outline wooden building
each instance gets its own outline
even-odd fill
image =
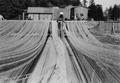
[[[77,7],[73,7],[75,8],[74,13],[74,15],[79,17],[80,20],[84,20],[88,19],[88,8],[83,6],[75,6]]]
[[[28,15],[28,19],[35,20],[52,20],[52,14],[53,14],[51,10],[51,8],[37,7],[29,7],[27,11]]]
[[[60,8],[59,12],[60,11],[64,13],[64,18],[74,20],[76,19],[76,15],[79,19],[80,20],[84,20],[88,19],[88,8],[83,6],[68,6],[64,8]]]

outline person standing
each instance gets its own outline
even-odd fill
[[[80,16],[79,18],[78,14],[77,12],[74,19],[76,20],[80,20]]]
[[[62,37],[63,33],[63,29],[64,21],[64,16],[63,12],[60,12],[60,15],[57,21],[58,23],[58,36]]]

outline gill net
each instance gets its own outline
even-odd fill
[[[29,77],[25,82],[21,81],[21,83],[120,83],[120,55],[119,48],[114,50],[113,45],[108,45],[101,42],[97,39],[90,33],[88,29],[89,29],[90,23],[85,22],[71,21],[65,22],[63,26],[61,27],[59,31],[58,24],[56,21],[47,22],[45,21],[3,21],[1,22],[0,23],[0,75],[1,79],[6,78],[16,78],[11,82],[14,83],[18,83],[18,81],[15,81],[21,78],[20,76],[24,75],[29,74],[28,72],[31,68],[32,70],[30,73]],[[7,83],[11,83],[10,79],[9,81],[8,79]],[[61,36],[58,36],[60,32]],[[36,64],[33,63],[36,61]],[[0,83],[4,83],[6,82],[2,82]],[[93,26],[92,23],[91,26]]]

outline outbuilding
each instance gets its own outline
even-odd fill
[[[52,13],[51,8],[39,7],[29,7],[27,11],[28,15],[28,19],[35,20],[52,20],[53,11]]]
[[[88,8],[83,6],[75,6],[77,7],[73,7],[75,8],[74,15],[77,16],[79,16],[77,17],[81,20],[86,20],[88,17]]]

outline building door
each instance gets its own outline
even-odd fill
[[[34,14],[34,20],[39,20],[39,14]]]
[[[75,9],[76,8],[71,8],[70,19],[73,20],[74,20],[74,16],[76,15],[74,15]]]

